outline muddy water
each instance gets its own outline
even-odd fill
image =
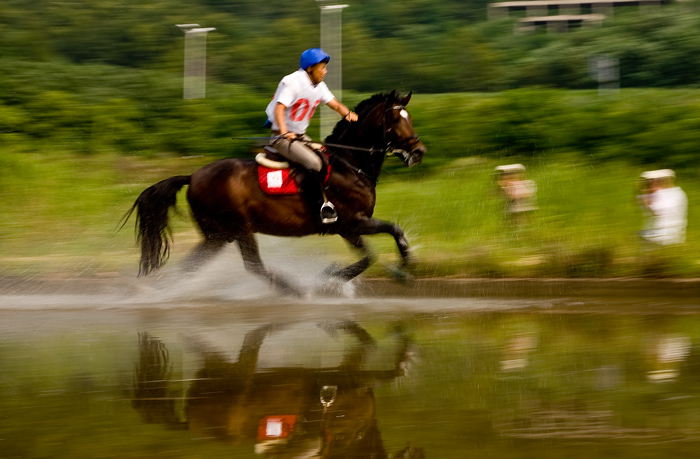
[[[481,457],[518,458],[661,457],[694,456],[700,443],[700,311],[696,283],[626,281],[611,283],[556,281],[420,281],[408,286],[382,281],[366,281],[300,299],[281,297],[250,278],[233,288],[227,283],[163,278],[146,282],[122,278],[104,281],[69,279],[5,279],[0,285],[0,458],[198,457],[386,457]]]

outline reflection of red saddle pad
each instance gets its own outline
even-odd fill
[[[295,415],[279,415],[277,416],[267,416],[262,418],[259,423],[257,436],[257,440],[262,441],[276,439],[284,439],[288,437],[294,429],[297,418]]]
[[[293,176],[290,173],[292,169],[273,169],[258,165],[258,173],[259,183],[262,191],[268,194],[284,195],[289,194],[295,194],[298,192],[298,188]]]

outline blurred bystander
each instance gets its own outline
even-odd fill
[[[503,199],[505,207],[504,212],[506,217],[513,225],[518,226],[529,222],[533,211],[537,209],[536,202],[536,195],[537,189],[535,181],[525,179],[525,166],[521,164],[513,164],[509,165],[503,165],[496,168],[498,190]]]
[[[645,228],[639,233],[643,240],[656,244],[663,245],[679,244],[684,242],[687,223],[687,197],[685,193],[679,186],[675,185],[675,174],[673,170],[663,169],[664,170],[646,171],[641,176],[643,186],[642,192],[638,198],[646,216]]]

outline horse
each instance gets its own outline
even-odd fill
[[[237,242],[247,271],[269,281],[273,287],[287,293],[301,293],[285,278],[270,271],[262,261],[254,233],[285,237],[298,237],[320,233],[308,207],[301,195],[270,195],[263,192],[258,179],[258,166],[254,159],[227,158],[210,163],[190,175],[173,176],[147,188],[138,197],[123,219],[124,224],[136,210],[136,231],[141,253],[138,275],[146,275],[162,266],[169,256],[171,239],[168,223],[169,208],[176,206],[176,194],[188,184],[187,198],[192,215],[203,235],[203,240],[187,258],[190,268],[195,269],[218,252],[228,243]],[[347,282],[361,274],[376,260],[376,256],[363,240],[363,236],[384,233],[393,236],[401,257],[398,272],[402,273],[410,260],[409,245],[403,231],[397,224],[373,218],[377,182],[385,157],[391,154],[399,154],[407,167],[421,163],[426,148],[414,130],[411,118],[406,109],[412,93],[402,98],[395,90],[388,94],[376,94],[358,104],[355,111],[360,118],[355,122],[340,120],[324,142],[330,172],[324,187],[325,195],[336,207],[338,222],[323,227],[325,233],[339,235],[364,256],[360,260],[345,267],[328,267],[325,272],[328,277]]]
[[[370,352],[378,350],[376,340],[360,325],[352,320],[318,324],[330,340],[343,341],[340,332],[353,338],[353,345],[345,348],[340,365],[312,368],[296,365],[259,368],[261,347],[267,337],[285,330],[285,324],[265,324],[246,333],[236,360],[232,361],[225,349],[210,347],[205,342],[194,343],[203,363],[188,385],[183,413],[176,410],[175,401],[179,398],[169,385],[172,375],[172,364],[167,347],[160,339],[145,332],[139,334],[139,361],[134,370],[134,397],[131,405],[145,423],[163,425],[168,429],[188,430],[193,437],[214,439],[231,445],[246,445],[254,441],[256,453],[270,457],[387,458],[376,417],[376,404],[373,389],[377,384],[392,382],[404,376],[411,355],[412,343],[405,330],[398,328],[391,331],[396,340],[393,364],[383,369],[365,369]],[[417,459],[424,456],[416,452],[394,456]]]

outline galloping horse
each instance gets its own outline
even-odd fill
[[[263,192],[258,181],[257,165],[253,159],[223,159],[205,166],[189,176],[175,176],[164,180],[144,190],[126,215],[125,220],[136,210],[137,214],[136,227],[141,250],[140,274],[145,275],[163,265],[170,253],[170,237],[168,229],[168,210],[175,205],[178,191],[188,184],[187,197],[192,214],[204,237],[189,259],[192,265],[197,266],[215,254],[228,243],[236,241],[240,247],[245,269],[270,281],[272,285],[284,291],[298,293],[290,283],[269,271],[262,262],[254,233],[293,237],[317,234],[318,229],[305,202],[300,195],[270,195]],[[355,110],[359,117],[357,122],[339,121],[325,143],[331,171],[325,186],[326,197],[336,205],[338,222],[326,226],[325,232],[339,235],[364,254],[362,259],[346,267],[328,269],[326,275],[348,282],[367,269],[376,257],[363,241],[362,236],[388,232],[395,239],[401,258],[401,269],[409,262],[409,246],[402,229],[396,224],[372,218],[376,197],[375,189],[385,156],[397,152],[408,167],[420,163],[426,150],[413,128],[406,108],[412,94],[402,98],[394,91],[389,94],[377,94],[361,102]]]

